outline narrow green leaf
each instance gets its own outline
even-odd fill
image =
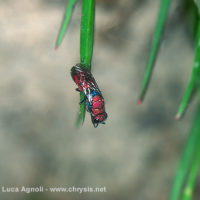
[[[194,190],[195,182],[197,177],[198,167],[199,169],[200,155],[200,141],[199,143],[196,147],[195,153],[194,157],[195,157],[191,165],[192,165],[191,169],[189,173],[189,177],[186,184],[183,196],[183,200],[192,200],[193,190]],[[199,132],[200,128],[198,131]]]
[[[94,28],[95,16],[95,0],[83,0],[82,11],[81,27],[80,46],[80,54],[81,64],[85,66],[87,69],[91,69],[91,65],[93,49]]]
[[[192,159],[196,149],[195,150],[197,138],[199,142],[200,121],[200,106],[199,106],[197,111],[195,119],[190,133],[188,138],[182,155],[179,164],[172,189],[170,197],[170,200],[178,200],[181,196],[181,194],[185,179],[186,179],[188,171],[190,168]],[[200,147],[200,144],[198,144],[199,145]]]
[[[138,102],[139,105],[143,100],[147,90],[151,77],[154,65],[155,65],[156,58],[159,48],[159,46],[161,42],[161,38],[166,20],[170,5],[171,1],[172,0],[162,0],[161,3],[156,25],[154,35],[150,53],[147,64],[147,68],[145,73],[142,85],[142,87]]]
[[[93,50],[94,31],[95,15],[95,0],[82,0],[82,12],[81,25],[80,44],[80,56],[81,64],[86,68],[90,70],[91,70],[91,65]],[[77,126],[80,126],[81,122],[83,124],[85,116],[86,108],[85,109],[85,104],[81,104],[80,107],[80,111],[77,120]],[[80,95],[80,99],[81,101],[84,97],[84,95],[82,92]]]
[[[197,73],[197,83],[198,95],[200,101],[200,68]]]
[[[199,71],[197,80],[198,88],[198,95],[200,101],[200,73]]]
[[[197,166],[199,161],[197,158],[200,154],[199,150],[200,144],[200,106],[199,104],[197,111],[195,119],[193,124],[192,129],[186,143],[179,165],[176,176],[174,182],[170,198],[170,200],[178,200],[181,196],[183,197],[183,200],[187,200],[191,199],[193,189],[197,171]],[[190,82],[187,89],[183,100],[176,118],[179,118],[183,113],[187,105],[190,98],[196,82],[198,75],[200,72],[200,38],[200,21],[198,21],[198,28],[196,38],[196,49],[194,59],[193,69]],[[182,190],[184,186],[186,179],[187,179],[186,185],[184,192],[184,196],[182,196]],[[188,173],[189,173],[188,180],[187,177]]]
[[[183,6],[184,10],[183,15],[186,21],[185,22],[191,32],[191,36],[195,38],[196,36],[197,29],[199,16],[198,8],[194,1],[188,0],[183,0]]]
[[[196,4],[198,8],[199,12],[200,15],[200,0],[194,0],[194,1]]]
[[[191,98],[193,92],[195,88],[197,79],[200,69],[200,19],[198,22],[197,38],[196,41],[196,47],[194,59],[192,72],[190,80],[183,98],[180,105],[176,117],[175,115],[175,119],[180,119],[180,118],[184,113],[188,105]]]
[[[85,118],[86,106],[84,101],[80,106],[80,108],[77,118],[76,123],[76,127],[78,127],[79,128],[82,123],[82,126]],[[82,92],[80,95],[80,102],[84,99],[84,95]]]
[[[68,25],[70,21],[74,8],[78,0],[69,0],[69,1],[66,8],[64,17],[63,18],[59,32],[56,42],[56,48],[58,48],[62,41],[65,35],[66,31],[68,27]]]
[[[200,109],[198,109],[198,111],[194,126],[193,133],[196,137],[195,138],[194,144],[192,144],[194,154],[193,155],[193,159],[191,163],[191,169],[190,167],[188,178],[185,185],[183,196],[183,200],[192,200],[193,190],[194,192],[195,183],[197,176],[197,174],[200,162],[200,127]]]

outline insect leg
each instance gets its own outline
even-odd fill
[[[98,127],[98,123],[93,123],[95,129],[96,128]]]

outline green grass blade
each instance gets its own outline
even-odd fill
[[[198,8],[199,13],[200,15],[200,0],[194,0],[194,1],[196,4]]]
[[[81,28],[80,47],[80,54],[81,64],[85,66],[86,68],[90,70],[91,69],[91,65],[93,49],[94,30],[95,14],[95,0],[83,0],[82,11]]]
[[[145,95],[150,81],[154,65],[155,65],[156,57],[159,49],[160,41],[161,43],[161,38],[166,20],[170,5],[171,1],[172,0],[162,0],[158,16],[154,34],[153,40],[150,53],[147,64],[147,68],[145,73],[142,85],[142,87],[139,98],[138,103],[139,105],[143,100]]]
[[[186,23],[191,31],[191,36],[195,38],[196,36],[197,29],[199,16],[198,8],[194,2],[195,1],[188,0],[184,0],[183,7],[184,5],[184,18],[186,19]]]
[[[180,119],[180,118],[184,113],[188,105],[191,98],[193,92],[195,88],[197,79],[200,69],[200,19],[198,22],[196,45],[196,47],[194,59],[192,72],[190,80],[183,98],[180,105],[176,117],[175,115],[175,119]]]
[[[198,88],[198,95],[200,101],[200,71],[199,71],[197,80]]]
[[[196,149],[194,147],[196,142],[199,137],[200,129],[199,131],[200,125],[200,106],[199,106],[193,125],[185,146],[184,151],[181,157],[177,171],[177,173],[175,177],[171,193],[170,198],[170,200],[177,200],[180,198],[183,186],[189,169],[191,165],[190,165],[194,154]]]
[[[191,169],[190,170],[188,179],[186,183],[185,190],[184,188],[183,200],[192,200],[193,191],[194,189],[195,183],[197,176],[199,166],[200,162],[200,138],[198,138],[198,144],[196,146],[194,157],[194,159],[191,165],[192,165]],[[199,134],[200,128],[199,126],[198,132]],[[200,121],[199,122],[200,124]]]
[[[194,154],[193,159],[191,165],[191,169],[190,167],[188,178],[186,182],[184,191],[183,196],[183,200],[191,200],[195,184],[196,178],[197,178],[197,174],[200,162],[200,109],[198,109],[197,118],[195,121],[193,132],[194,135],[196,135],[195,139],[195,143],[193,144]]]
[[[85,117],[86,107],[85,102],[80,105],[80,109],[77,117],[76,123],[76,127],[80,128],[80,125],[84,125],[83,124]],[[80,100],[81,102],[84,98],[84,94],[82,92],[80,95]]]
[[[56,42],[56,48],[58,48],[60,44],[61,44],[64,37],[70,21],[74,8],[78,0],[69,0],[69,1],[66,8],[64,17],[63,18],[59,32]]]
[[[94,32],[95,14],[95,0],[82,0],[82,12],[81,25],[80,44],[80,56],[81,64],[86,68],[90,70],[91,70],[91,65],[93,49]],[[79,126],[80,126],[81,122],[83,124],[85,116],[86,109],[84,103],[80,105],[80,111],[78,116],[76,125]],[[81,93],[80,95],[80,99],[81,101],[84,97],[83,93]]]
[[[188,179],[187,180],[184,188],[183,197],[182,199],[185,200],[192,200],[193,190],[194,192],[195,182],[196,180],[200,162],[200,107],[197,111],[197,115],[196,119],[194,123],[193,134],[196,135],[195,141],[196,139],[196,144],[193,144],[194,152],[193,160],[191,164],[191,168],[189,171]],[[198,69],[196,77],[197,76],[198,91],[200,94],[200,69]],[[197,46],[200,46],[199,42],[200,40],[198,37],[200,36],[198,34],[197,36]],[[200,52],[196,52],[199,54]]]

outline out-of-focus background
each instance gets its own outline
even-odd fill
[[[144,102],[140,107],[136,104],[147,60],[160,0],[150,0],[102,0],[97,1],[96,10],[96,21],[95,40],[92,71],[103,93],[106,103],[106,110],[109,116],[105,126],[101,125],[95,129],[92,124],[88,113],[83,127],[77,131],[74,125],[78,110],[79,94],[74,91],[76,87],[70,76],[70,70],[73,65],[79,62],[79,38],[81,11],[81,2],[76,7],[67,34],[60,48],[56,52],[54,48],[57,35],[67,1],[63,0],[40,0],[28,1],[0,0],[0,9],[0,120],[0,186],[10,187],[33,186],[58,187],[85,186],[98,187],[104,186],[108,189],[106,193],[52,193],[48,192],[27,194],[23,193],[0,193],[0,198],[20,200],[25,199],[49,200],[60,199],[66,200],[77,199],[98,200],[102,199],[109,200],[125,199],[144,200],[167,200],[171,187],[177,164],[191,125],[196,106],[194,101],[181,122],[174,121],[174,117],[189,79],[193,57],[193,47],[190,32],[181,17],[181,8],[178,1],[173,2],[151,84]]]

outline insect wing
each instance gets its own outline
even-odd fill
[[[87,90],[85,89],[90,88],[90,90],[94,90],[98,92],[101,96],[101,92],[91,72],[90,71],[79,64],[76,64],[76,65],[72,67],[71,72],[72,79],[76,82],[76,84],[81,86],[83,89],[83,90]],[[76,78],[77,76],[78,80],[77,82]],[[88,91],[84,91],[86,92]]]
[[[85,72],[85,80],[88,85],[88,86],[91,90],[95,91],[101,95],[102,97],[101,92],[92,74],[88,70],[86,71]]]

